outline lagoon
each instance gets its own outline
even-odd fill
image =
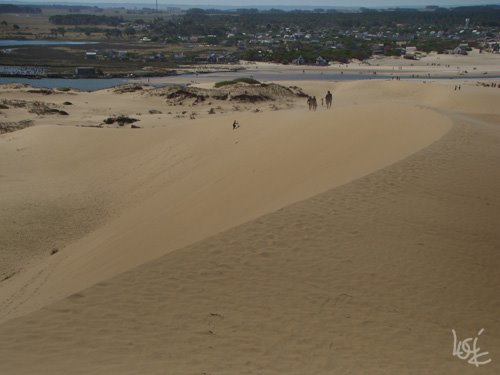
[[[334,74],[290,74],[251,72],[229,72],[225,73],[201,74],[197,75],[193,74],[188,74],[172,77],[172,81],[168,78],[163,77],[161,83],[157,83],[153,78],[150,84],[146,78],[132,79],[120,78],[98,79],[90,79],[84,78],[74,79],[70,78],[66,79],[62,78],[40,78],[0,77],[0,84],[16,83],[27,84],[34,87],[49,88],[68,88],[77,89],[83,91],[94,91],[109,88],[120,85],[134,83],[149,84],[157,86],[170,85],[179,83],[179,78],[186,82],[180,82],[182,84],[187,84],[198,77],[203,77],[212,79],[215,81],[231,79],[242,77],[251,77],[263,81],[303,80],[354,80],[379,79],[386,79],[390,77],[380,75],[380,76],[348,74],[342,75],[338,73]]]
[[[60,40],[62,41],[54,40],[0,40],[0,47],[5,47],[28,46],[35,46],[58,45],[79,45],[98,44],[97,42],[81,41],[66,41]]]
[[[68,88],[77,89],[83,91],[94,91],[109,88],[120,85],[133,83],[146,84],[157,86],[163,86],[177,84],[188,84],[200,78],[208,78],[214,81],[228,80],[243,77],[253,78],[263,82],[270,81],[298,81],[302,80],[323,81],[333,81],[356,80],[390,79],[394,76],[378,74],[376,75],[366,73],[364,74],[341,74],[337,72],[313,73],[295,73],[287,72],[283,73],[271,72],[241,71],[237,72],[198,74],[187,74],[170,77],[163,77],[159,80],[143,78],[129,79],[125,78],[91,79],[82,78],[78,79],[70,78],[66,79],[60,78],[44,78],[38,79],[30,78],[8,77],[0,77],[0,84],[16,83],[27,84],[34,87],[49,88]],[[403,79],[432,80],[500,78],[499,75],[446,76],[433,76],[429,78],[422,75],[420,76],[415,75],[414,77],[408,76],[402,76]]]
[[[83,91],[94,91],[108,88],[129,83],[128,79],[122,79],[118,78],[114,79],[62,79],[46,78],[36,79],[12,77],[0,77],[0,84],[17,83],[26,84],[34,87],[49,88],[66,88],[77,89]]]

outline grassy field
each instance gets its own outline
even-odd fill
[[[66,8],[42,8],[42,13],[38,14],[0,14],[0,22],[5,21],[8,25],[0,25],[0,39],[18,39],[22,38],[31,39],[39,39],[45,36],[52,36],[51,29],[58,27],[50,23],[49,18],[55,15],[62,15],[73,14]],[[132,21],[137,19],[141,19],[147,22],[159,16],[163,18],[173,17],[176,13],[168,12],[161,12],[161,13],[141,11],[133,11],[120,8],[112,9],[101,9],[98,11],[92,8],[88,8],[79,12],[82,14],[87,14],[123,17],[125,21]],[[64,39],[79,40],[101,40],[105,36],[101,33],[94,33],[90,36],[80,32],[67,32]],[[19,29],[14,29],[14,25],[19,26]],[[106,29],[106,26],[100,26],[101,28]]]

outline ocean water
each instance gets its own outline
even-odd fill
[[[97,42],[81,41],[68,41],[46,40],[0,40],[0,47],[5,47],[28,46],[33,46],[56,45],[78,45],[97,44]]]

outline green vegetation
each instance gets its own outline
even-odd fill
[[[229,85],[240,83],[245,83],[254,85],[256,84],[260,84],[260,82],[254,79],[250,78],[246,78],[242,77],[243,78],[238,78],[233,80],[223,81],[222,81],[215,83],[215,87],[218,88]]]
[[[443,53],[447,50],[453,49],[458,46],[456,40],[433,40],[431,41],[417,41],[415,45],[419,51],[428,52],[434,51],[439,53]]]
[[[190,9],[179,21],[179,27],[182,34],[186,33],[202,35],[210,34],[219,35],[230,32],[234,26],[243,32],[255,32],[259,30],[277,31],[283,28],[296,28],[300,30],[315,30],[327,28],[332,30],[369,28],[378,29],[390,28],[398,26],[404,30],[408,28],[415,29],[430,26],[437,28],[447,29],[463,25],[465,18],[472,18],[476,26],[483,26],[500,27],[500,6],[486,6],[460,7],[451,9],[445,8],[438,8],[433,11],[423,11],[415,9],[371,10],[366,9],[361,12],[319,11],[301,11],[297,10],[288,12],[277,10],[241,9],[234,11]]]
[[[9,4],[0,4],[0,13],[10,13],[23,14],[21,13],[34,14],[40,13],[42,12],[40,8],[39,7],[29,6],[21,6]]]
[[[86,14],[69,14],[65,15],[55,15],[50,17],[49,20],[52,23],[58,25],[96,25],[117,26],[125,20],[121,17],[100,15]]]

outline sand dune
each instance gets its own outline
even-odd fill
[[[230,127],[234,113],[193,121],[180,119],[160,128],[162,119],[144,118],[145,129],[136,130],[38,126],[2,137],[3,198],[6,203],[17,197],[19,205],[29,196],[37,203],[71,193],[68,200],[91,208],[81,216],[96,215],[96,228],[79,228],[56,255],[32,258],[18,274],[0,284],[1,318],[8,321],[0,326],[0,372],[19,374],[120,374],[147,373],[203,374],[464,373],[475,368],[452,357],[452,327],[468,337],[485,327],[480,346],[492,354],[500,353],[498,275],[499,178],[497,171],[500,137],[498,95],[486,89],[471,87],[456,95],[448,85],[427,85],[396,82],[303,83],[306,90],[319,95],[332,86],[335,90],[335,110],[307,113],[302,107],[288,111],[236,114],[243,128],[233,132]],[[498,373],[496,361],[481,372]],[[22,161],[8,157],[25,148]]]
[[[449,129],[450,123],[446,118],[429,110],[403,105],[396,109],[392,106],[366,103],[361,110],[340,107],[332,111],[307,112],[302,109],[259,114],[245,113],[236,114],[243,127],[234,132],[230,126],[235,114],[218,116],[194,122],[180,119],[163,129],[122,130],[39,126],[5,137],[5,169],[9,169],[14,183],[5,186],[3,199],[11,205],[13,211],[26,203],[28,195],[39,207],[40,219],[49,222],[38,231],[29,231],[35,236],[43,229],[45,237],[32,239],[31,247],[22,243],[11,249],[16,255],[23,244],[25,251],[41,251],[40,259],[0,285],[2,307],[0,315],[4,320],[26,313],[168,252],[287,205],[345,183],[388,165],[409,155],[441,136]],[[63,245],[55,256],[48,256],[54,245],[46,242],[47,237],[56,238],[62,232],[80,240],[64,242],[65,238],[59,239]],[[16,161],[16,149],[23,150],[22,169]],[[60,228],[61,221],[70,221],[68,228]],[[62,207],[60,212],[53,212],[55,203]],[[11,238],[9,230],[4,237]],[[43,215],[60,215],[48,218]],[[19,227],[11,225],[13,231]]]

